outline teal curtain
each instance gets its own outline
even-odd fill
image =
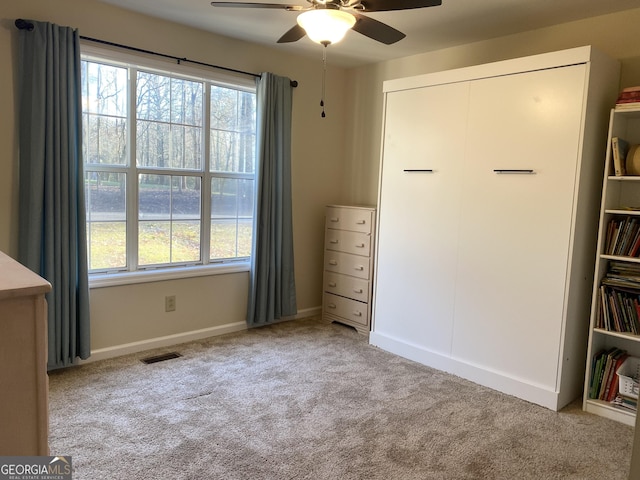
[[[247,323],[250,327],[269,324],[297,313],[294,266],[291,190],[291,144],[292,88],[290,79],[264,72],[257,80],[257,179],[253,246],[251,266]]]
[[[84,194],[82,165],[80,45],[78,31],[44,22],[31,22],[35,27],[31,30],[20,30],[19,53],[19,171],[20,222],[19,227],[19,261],[52,283],[52,291],[47,295],[48,309],[48,369],[54,369],[73,364],[77,357],[84,359],[90,356],[89,295],[87,269]]]

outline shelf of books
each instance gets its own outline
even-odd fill
[[[640,88],[627,98],[634,100],[620,103],[611,111],[605,174],[603,185],[598,240],[598,253],[595,267],[587,362],[583,403],[584,410],[631,425],[635,425],[640,377]]]

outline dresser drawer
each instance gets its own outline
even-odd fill
[[[368,281],[363,279],[331,272],[324,272],[324,291],[341,296],[350,298],[367,303],[369,302],[369,294],[370,290]]]
[[[373,211],[365,209],[333,207],[327,207],[326,214],[326,227],[329,229],[337,229],[368,233],[373,233]]]
[[[370,279],[370,257],[363,257],[346,253],[329,250],[325,250],[324,269],[331,272],[340,273],[366,279]]]
[[[327,315],[332,316],[340,317],[362,325],[368,325],[368,311],[369,305],[358,301],[326,293],[324,296],[323,310]]]
[[[327,229],[325,237],[325,248],[329,250],[333,250],[365,256],[369,256],[371,251],[371,236],[365,233],[341,230],[337,230]]]

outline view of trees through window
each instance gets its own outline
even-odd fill
[[[89,263],[91,271],[126,270],[130,271],[153,266],[191,265],[247,258],[251,251],[255,172],[255,92],[218,85],[212,82],[182,77],[177,75],[82,59],[83,134]]]

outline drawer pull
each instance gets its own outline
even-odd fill
[[[339,222],[339,218],[337,217],[334,217],[330,218],[330,221],[334,223],[335,223]]]
[[[357,266],[353,268],[358,271],[363,271],[364,269],[364,267],[362,266]]]
[[[330,243],[333,244],[338,244],[339,242],[339,240],[335,239],[330,240]]]
[[[336,308],[336,305],[332,303],[330,303],[326,306],[329,308],[334,309]]]
[[[535,174],[535,171],[532,169],[495,169],[493,170],[495,173],[502,174]]]
[[[356,222],[356,224],[361,225],[367,224],[366,223],[366,221],[364,220],[360,220]]]
[[[353,315],[358,317],[362,317],[362,312],[358,311],[354,311],[353,314]]]
[[[418,172],[433,173],[433,169],[405,169],[402,171],[411,173],[412,172]]]
[[[329,282],[328,285],[330,287],[335,288],[337,286],[336,282]]]
[[[330,260],[328,263],[333,266],[337,266],[338,264],[339,263],[335,260]]]
[[[354,293],[361,294],[363,293],[363,289],[354,289]]]
[[[358,248],[364,248],[365,246],[365,244],[363,243],[359,244],[356,244],[355,247]]]

